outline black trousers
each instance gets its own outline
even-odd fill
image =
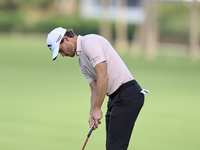
[[[144,96],[140,91],[142,90],[135,80],[132,85],[124,89],[118,93],[113,97],[109,99],[107,107],[108,107],[106,115],[106,144],[106,150],[127,150],[134,125],[140,111],[144,103]]]

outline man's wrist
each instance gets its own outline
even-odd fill
[[[100,110],[102,108],[99,106],[94,106],[93,110]]]
[[[92,115],[93,109],[90,110],[90,115]]]

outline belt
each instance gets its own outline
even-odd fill
[[[119,93],[125,89],[138,83],[137,82],[136,80],[132,80],[132,81],[127,82],[122,85],[113,93],[109,96],[112,100],[118,93]]]

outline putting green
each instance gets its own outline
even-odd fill
[[[51,61],[52,54],[46,45],[46,36],[26,35],[2,35],[0,38],[1,51],[0,49],[0,71],[1,75],[0,82],[0,149],[5,150],[63,150],[81,149],[83,145],[89,130],[88,121],[90,105],[90,89],[78,66],[78,58],[61,58],[61,56],[54,62]],[[153,61],[149,61],[132,57],[127,55],[122,57],[133,75],[143,88],[150,90],[146,97],[145,104],[136,123],[130,143],[129,150],[135,149],[146,150],[189,150],[199,150],[200,146],[199,142],[200,128],[200,112],[199,108],[200,102],[199,98],[200,70],[200,62],[196,63],[192,63],[187,57],[171,56],[160,56]],[[103,117],[102,123],[97,130],[93,132],[86,146],[85,150],[92,150],[94,149],[101,150],[105,149],[105,122]],[[102,109],[105,115],[107,97],[103,104]]]

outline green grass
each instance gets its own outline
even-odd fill
[[[90,105],[90,91],[87,83],[80,71],[78,64],[78,58],[61,58],[61,56],[54,62],[51,61],[52,54],[46,45],[46,36],[2,35],[0,39],[1,50],[0,51],[0,113],[0,150],[64,150],[81,149],[83,145],[89,130],[88,121]],[[161,55],[153,61],[148,61],[142,58],[134,58],[130,56],[121,56],[133,75],[142,87],[151,91],[146,97],[145,104],[136,123],[129,147],[129,150],[135,149],[142,150],[199,150],[200,146],[199,140],[200,136],[200,109],[199,111],[200,101],[199,87],[200,81],[200,62],[192,63],[189,58],[185,57]],[[103,118],[98,130],[94,131],[91,136],[86,147],[87,150],[92,150],[94,149],[101,150],[105,149],[105,122]],[[106,98],[102,109],[105,115],[107,98]]]

